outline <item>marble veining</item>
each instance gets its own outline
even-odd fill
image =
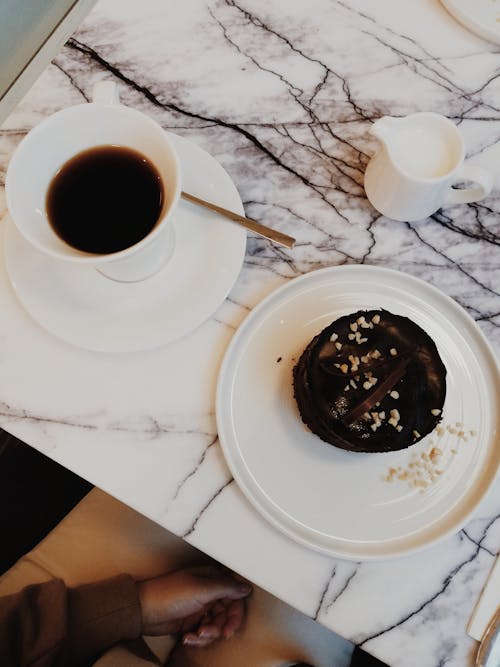
[[[390,664],[399,667],[460,667],[471,664],[475,645],[464,628],[500,546],[499,484],[461,532],[420,553],[390,562],[360,563],[331,559],[298,546],[276,532],[246,503],[224,460],[216,432],[214,397],[216,376],[226,345],[247,314],[265,295],[288,280],[322,266],[363,263],[395,268],[425,279],[455,299],[476,320],[497,352],[500,348],[500,200],[499,196],[500,74],[498,48],[469,33],[449,16],[437,0],[365,3],[360,0],[186,0],[180,4],[170,0],[131,1],[101,0],[0,130],[0,184],[13,149],[32,126],[61,107],[90,101],[93,81],[107,78],[119,83],[122,102],[148,113],[165,128],[195,141],[221,161],[237,185],[248,215],[297,237],[297,247],[287,251],[249,234],[243,271],[228,298],[209,321],[181,341],[157,351],[131,355],[96,355],[59,342],[40,329],[18,305],[2,266],[0,270],[0,299],[3,315],[0,327],[0,425]],[[363,173],[376,142],[368,132],[373,121],[385,114],[400,116],[420,110],[438,111],[454,120],[463,134],[471,162],[494,170],[497,189],[483,202],[440,210],[424,222],[400,223],[384,218],[370,206],[363,192]],[[0,218],[6,211],[4,192],[0,188]]]

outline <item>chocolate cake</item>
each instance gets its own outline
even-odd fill
[[[408,318],[396,315],[384,310],[361,311],[339,318],[314,337],[305,349],[293,371],[294,393],[303,422],[325,442],[347,450],[359,452],[383,452],[403,449],[417,442],[434,429],[441,419],[446,392],[446,370],[435,344],[424,330]]]

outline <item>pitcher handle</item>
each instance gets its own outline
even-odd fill
[[[107,80],[97,82],[93,85],[92,98],[93,103],[106,106],[115,105],[120,104],[118,87],[115,82]]]
[[[476,187],[461,189],[455,189],[451,188],[448,192],[445,199],[444,205],[463,204],[478,201],[486,197],[491,192],[493,185],[493,178],[490,172],[480,167],[464,163],[458,172],[456,180],[458,181],[467,180],[476,183]]]

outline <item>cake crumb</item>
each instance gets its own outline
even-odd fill
[[[380,315],[376,314],[371,318],[371,321],[375,324],[379,324],[380,322]]]
[[[431,413],[433,416],[437,416],[441,414],[441,410],[439,409],[433,409],[432,408]]]
[[[391,348],[390,351],[390,355],[392,356],[396,356],[397,354],[397,349],[395,348]]]
[[[335,342],[335,345],[336,349],[340,351],[342,348],[342,344],[339,342]]]
[[[387,475],[385,477],[386,481],[393,481],[394,478],[397,474],[397,469],[393,467],[389,467]]]
[[[330,341],[333,342],[337,341],[338,339],[338,334],[336,333],[332,333],[332,335],[330,337]]]
[[[389,395],[394,399],[399,399],[399,393],[396,391],[394,390],[389,393]]]
[[[414,452],[406,466],[390,467],[383,479],[390,481],[398,480],[407,482],[410,487],[422,491],[426,489],[444,473],[442,464],[444,455],[443,451],[439,447],[432,446],[426,451]]]
[[[430,452],[429,455],[430,460],[434,463],[442,456],[442,452],[439,448],[433,447]]]
[[[358,327],[356,322],[350,324],[350,329],[352,332],[356,332]]]

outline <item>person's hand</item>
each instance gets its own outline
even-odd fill
[[[213,566],[200,566],[187,568],[137,583],[142,615],[142,632],[146,635],[161,635],[175,633],[181,633],[183,643],[192,646],[205,646],[220,638],[230,638],[240,627],[243,621],[245,609],[244,598],[250,594],[252,588],[248,583],[238,580],[226,572]]]

